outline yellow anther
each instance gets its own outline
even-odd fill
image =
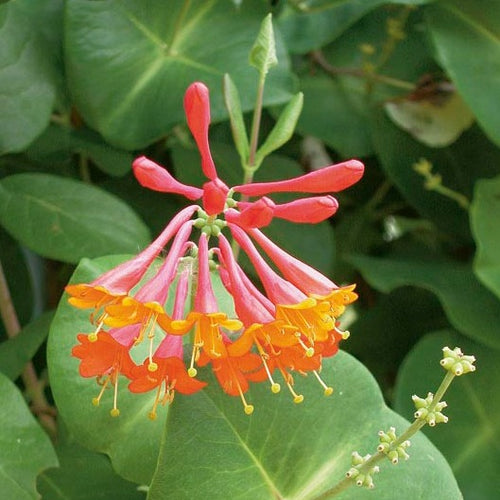
[[[254,406],[252,405],[246,405],[244,408],[244,410],[245,414],[250,415],[254,412]]]
[[[193,378],[197,375],[197,371],[194,367],[190,367],[187,371],[189,377]]]
[[[96,342],[98,340],[98,336],[96,332],[90,333],[87,337],[90,343],[91,342]]]
[[[95,406],[99,406],[100,402],[100,398],[96,397],[95,396],[92,400],[92,404]]]
[[[154,411],[152,411],[148,413],[148,418],[151,420],[156,420],[157,418],[157,413]]]
[[[333,388],[331,387],[327,387],[324,391],[324,395],[327,396],[329,396],[333,394]]]
[[[113,417],[118,417],[120,414],[120,410],[118,408],[114,408],[110,410],[110,415]]]
[[[157,371],[158,367],[158,364],[155,362],[150,362],[148,365],[148,371],[153,372]]]
[[[343,340],[347,340],[350,336],[350,331],[346,330],[342,332],[341,331],[341,335]]]
[[[295,404],[299,404],[303,402],[304,398],[304,396],[302,395],[295,395],[293,400]]]
[[[273,383],[271,386],[271,391],[275,394],[279,393],[281,389],[281,387],[279,383]]]
[[[306,349],[306,353],[305,351],[306,357],[311,357],[313,356],[315,352],[313,347],[308,347],[310,348]]]

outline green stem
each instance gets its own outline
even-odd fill
[[[36,372],[31,361],[26,364],[21,375],[27,394],[31,402],[31,409],[37,416],[41,424],[53,439],[56,435],[56,422],[54,417],[55,413],[54,407],[50,406],[44,394],[44,386],[38,379]],[[0,314],[8,337],[11,338],[17,336],[21,329],[20,325],[13,303],[8,285],[1,262],[0,263]]]
[[[416,90],[416,85],[413,83],[387,76],[374,73],[369,73],[362,69],[356,68],[335,67],[329,63],[320,51],[313,51],[311,54],[313,60],[319,64],[321,68],[329,74],[333,76],[345,75],[359,78],[368,79],[371,81],[376,81],[393,87],[411,91]]]
[[[79,170],[81,179],[86,183],[90,184],[92,183],[90,174],[90,170],[88,162],[88,158],[86,154],[82,153],[79,156]]]
[[[313,499],[315,500],[323,500],[334,497],[348,488],[353,485],[355,481],[351,478],[346,476],[331,488]],[[392,443],[390,449],[394,450],[414,435],[426,424],[426,420],[417,419]],[[433,411],[449,387],[456,375],[448,370],[445,376],[434,396],[428,410]],[[370,457],[359,469],[360,473],[364,473],[386,457],[385,453],[381,451],[377,451],[377,453]]]
[[[261,74],[258,85],[257,94],[252,123],[248,163],[245,167],[245,175],[254,168],[255,157],[257,149],[260,125],[262,113],[263,99],[265,80],[265,74]],[[253,171],[252,176],[253,178]]]

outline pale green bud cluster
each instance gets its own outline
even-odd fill
[[[455,347],[453,350],[448,347],[444,347],[443,350],[444,357],[440,362],[441,366],[455,375],[458,376],[477,370],[473,363],[476,361],[475,357],[471,355],[464,355],[459,347]]]
[[[369,467],[365,472],[364,467],[365,463],[372,457],[369,453],[363,457],[357,452],[352,452],[352,459],[351,463],[352,467],[347,471],[346,476],[347,478],[355,480],[357,486],[364,487],[371,489],[374,489],[373,475],[379,472],[379,467],[377,466]]]
[[[220,235],[221,231],[227,224],[224,220],[218,219],[214,216],[210,216],[204,211],[200,209],[198,212],[198,218],[194,220],[194,227],[200,229],[202,233],[206,234],[208,237],[213,236],[217,237]]]
[[[440,412],[448,405],[444,400],[435,404],[433,403],[434,399],[434,393],[429,392],[425,399],[419,397],[415,395],[411,396],[417,410],[414,414],[415,419],[422,420],[426,422],[429,426],[433,427],[438,423],[447,423],[449,418]]]
[[[397,439],[395,427],[390,427],[389,431],[385,432],[380,430],[378,434],[380,443],[376,450],[385,454],[392,464],[396,465],[400,459],[408,460],[409,454],[405,451],[411,444],[409,440],[407,440],[397,445]]]

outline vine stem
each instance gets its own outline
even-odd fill
[[[331,488],[313,499],[316,500],[325,500],[333,497],[337,495],[354,484],[353,478],[345,477]],[[416,419],[391,445],[391,449],[395,449],[419,431],[427,422],[422,419]],[[455,377],[455,374],[451,371],[447,371],[445,376],[434,396],[428,410],[433,411],[444,395],[446,391]],[[385,453],[381,451],[377,451],[377,453],[370,457],[362,466],[361,470],[368,470],[386,457]]]
[[[410,91],[414,91],[416,89],[416,85],[410,82],[375,73],[368,73],[364,70],[359,68],[355,68],[335,67],[329,63],[320,51],[313,51],[311,54],[312,59],[324,70],[332,76],[344,75],[367,79],[384,83],[390,86]]]
[[[56,435],[56,422],[54,417],[55,411],[53,407],[49,405],[43,391],[43,385],[39,380],[33,364],[30,360],[24,368],[21,377],[31,402],[31,408],[34,414],[36,414],[41,424],[53,439]],[[0,263],[0,315],[4,324],[8,338],[13,338],[17,336],[21,329],[19,321],[12,300],[10,292],[1,261]]]
[[[254,165],[255,161],[255,156],[257,151],[259,134],[262,112],[265,81],[266,74],[264,73],[260,75],[255,106],[253,115],[250,142],[249,155],[247,164],[243,165],[244,173],[243,184],[248,184],[252,182],[256,170]],[[240,248],[233,238],[232,245],[232,249],[236,262],[238,259]],[[246,195],[242,195],[241,201],[246,201],[250,198]]]

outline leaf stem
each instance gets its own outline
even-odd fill
[[[261,74],[258,85],[257,94],[252,123],[248,163],[245,167],[245,179],[250,179],[243,182],[246,183],[250,182],[253,177],[254,169],[255,157],[257,149],[260,125],[262,113],[264,88],[266,74]]]
[[[26,391],[31,401],[31,410],[38,418],[40,422],[51,438],[55,438],[56,432],[55,409],[49,405],[43,391],[43,385],[39,380],[31,360],[26,365],[21,375]],[[8,337],[11,338],[17,336],[21,329],[19,321],[13,303],[9,288],[1,262],[0,263],[0,314]]]

